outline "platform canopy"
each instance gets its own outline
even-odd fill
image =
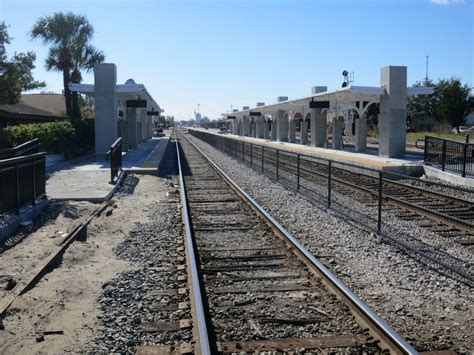
[[[141,84],[136,84],[133,79],[128,79],[125,84],[116,84],[116,91],[117,99],[122,101],[129,100],[133,100],[138,98],[143,99],[148,101],[147,105],[149,108],[153,107],[157,111],[161,113],[164,111],[152,97],[146,89],[145,85]],[[75,92],[79,92],[93,97],[95,92],[95,88],[94,84],[86,84],[70,83],[69,86],[70,90]]]
[[[262,114],[269,114],[274,113],[279,110],[290,111],[298,110],[304,108],[308,108],[311,101],[329,101],[330,108],[343,105],[353,104],[357,102],[361,102],[378,103],[385,89],[380,87],[358,86],[350,86],[332,91],[326,91],[314,94],[309,96],[262,106],[255,107],[240,111],[221,114],[226,117],[236,117],[248,116],[252,112],[259,112]],[[407,96],[433,94],[433,87],[407,87]]]

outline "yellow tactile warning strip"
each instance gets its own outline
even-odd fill
[[[366,154],[346,152],[308,146],[303,146],[298,144],[281,142],[271,141],[250,137],[238,136],[231,134],[227,134],[223,135],[211,130],[197,129],[207,133],[214,134],[237,140],[239,140],[262,145],[277,149],[284,150],[296,153],[304,154],[315,157],[329,159],[335,161],[358,165],[365,167],[377,169],[392,167],[409,164],[409,162],[397,164],[389,161],[380,161],[382,158],[375,156],[371,156]]]

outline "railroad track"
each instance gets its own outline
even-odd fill
[[[416,353],[416,351],[354,294],[261,207],[229,178],[196,147],[188,139],[181,136],[180,142],[182,150],[178,156],[180,163],[180,190],[186,234],[186,249],[188,269],[188,277],[197,344],[195,352],[204,354],[215,353],[282,351],[302,352],[327,350],[351,353],[355,352],[378,353],[385,350],[394,353]]]
[[[384,205],[384,211],[391,211],[401,220],[413,221],[423,228],[431,231],[441,236],[455,238],[461,244],[467,246],[474,245],[474,202],[438,192],[428,190],[401,182],[402,176],[384,171],[382,179],[382,193]],[[198,136],[205,141],[266,175],[303,194],[314,195],[315,192],[324,198],[329,174],[329,167],[328,162],[314,157],[275,149],[222,137],[218,138],[228,141],[210,141]],[[345,166],[332,162],[330,170],[332,189],[344,195],[350,194],[359,201],[372,206],[379,193],[379,172],[366,170],[358,173],[355,165],[351,171]]]

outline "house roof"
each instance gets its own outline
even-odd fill
[[[54,104],[58,101],[56,96],[57,94],[40,94],[36,95],[23,95],[19,103],[10,105],[0,105],[0,118],[13,119],[20,119],[44,121],[59,120],[66,118],[59,113],[43,109],[37,106],[48,107],[52,107],[54,110]],[[36,101],[45,101],[47,102],[42,102],[38,105],[35,104]],[[37,96],[32,99],[29,98],[32,96]],[[25,101],[24,96],[28,96]]]
[[[55,115],[61,116],[65,116],[66,111],[65,104],[65,100],[64,95],[60,94],[21,94],[21,102],[38,109],[46,111]]]

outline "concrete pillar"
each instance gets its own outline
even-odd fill
[[[339,150],[343,149],[342,148],[342,131],[343,123],[341,119],[337,116],[335,116],[333,120],[332,129],[332,149]]]
[[[239,119],[238,122],[238,135],[241,136],[242,136],[243,129],[242,126],[242,119]]]
[[[327,129],[326,124],[326,113],[321,113],[321,109],[317,108],[310,108],[311,118],[311,145],[317,147],[324,147],[326,140],[326,133]]]
[[[243,116],[242,119],[242,135],[245,136],[249,136],[250,125],[249,121],[249,117],[247,116]]]
[[[404,66],[389,66],[381,69],[381,87],[385,89],[385,93],[380,98],[380,110],[378,127],[379,129],[379,155],[387,157],[400,158],[404,157],[406,150],[406,113],[407,91],[407,68]]]
[[[273,114],[271,124],[271,139],[272,141],[276,141],[277,139],[277,128],[278,124],[277,115],[275,114]]]
[[[126,140],[129,149],[133,149],[137,148],[138,142],[138,134],[137,113],[137,109],[135,108],[126,108],[126,122],[125,122],[127,127],[126,129],[127,133]]]
[[[95,105],[95,152],[98,159],[104,158],[106,153],[117,138],[117,110],[116,81],[117,77],[115,64],[107,63],[102,63],[94,65]]]
[[[289,123],[289,142],[291,143],[295,143],[296,141],[296,122],[293,118]]]
[[[277,120],[277,127],[276,132],[277,140],[281,142],[288,142],[289,124],[288,119],[285,115],[285,111],[281,110],[278,110],[276,116]]]
[[[270,124],[268,119],[263,118],[263,137],[265,139],[270,139]]]
[[[300,142],[302,145],[306,145],[307,144],[308,132],[308,122],[304,117],[302,121],[301,120],[300,138]]]
[[[367,120],[364,114],[363,117],[355,120],[355,152],[364,153],[366,152],[367,142]],[[352,124],[351,127],[352,129]]]
[[[257,116],[255,117],[256,123],[256,133],[255,137],[258,138],[264,138],[264,124],[265,124],[263,116]]]

